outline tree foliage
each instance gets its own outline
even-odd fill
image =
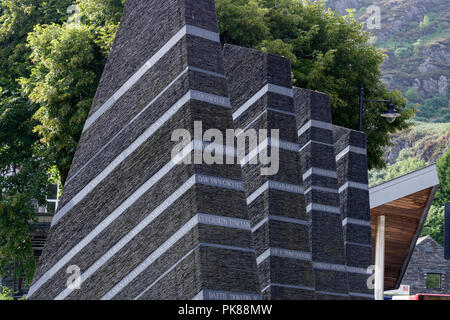
[[[123,4],[123,0],[77,0],[80,13],[74,12],[65,23],[59,24],[36,25],[33,31],[28,34],[27,47],[31,50],[30,59],[32,63],[31,73],[29,77],[19,79],[30,101],[41,106],[33,117],[40,122],[35,128],[41,138],[41,142],[47,145],[48,152],[58,169],[63,186],[67,177],[78,142],[81,136],[83,125],[88,115],[109,50],[119,23]],[[79,19],[78,25],[73,21]]]
[[[370,183],[374,186],[407,174],[423,168],[428,164],[420,158],[410,157],[403,157],[399,156],[398,161],[394,164],[387,167],[381,170],[372,171],[369,173]]]
[[[0,288],[0,301],[11,301],[16,299],[19,300],[26,300],[26,296],[21,297],[19,298],[15,298],[17,294],[17,292],[12,291],[12,290],[5,286],[1,287]]]
[[[29,235],[30,228],[29,224],[35,217],[32,199],[45,204],[45,197],[48,184],[47,172],[50,166],[40,154],[45,152],[37,142],[37,136],[33,131],[33,127],[38,123],[30,118],[36,110],[35,106],[31,105],[25,98],[9,97],[5,94],[0,101],[0,272],[8,264],[15,266],[15,271],[18,276],[30,280],[34,270],[34,260],[32,256],[32,244]]]
[[[450,122],[450,112],[448,106],[449,101],[450,97],[450,92],[447,97],[442,97],[440,94],[436,94],[432,97],[424,100],[421,105],[416,109],[418,109],[417,116],[417,120],[422,121],[435,122],[435,123],[439,122],[443,123],[444,122]]]
[[[445,224],[444,215],[444,208],[446,203],[450,201],[450,148],[437,162],[438,173],[440,185],[435,195],[432,207],[430,209],[427,220],[422,231],[422,235],[430,235],[435,240],[442,245],[444,244],[444,228]]]
[[[44,24],[54,22],[60,22],[67,17],[66,8],[71,4],[72,0],[2,0],[0,4],[0,86],[9,90],[14,91],[18,86],[16,79],[28,75],[30,62],[28,58],[30,51],[26,44],[27,35],[32,31],[34,26],[38,24]]]
[[[440,184],[439,188],[435,196],[434,205],[442,207],[448,202],[450,202],[450,148],[437,162],[438,171]]]
[[[0,288],[0,301],[10,301],[14,300],[14,292],[10,289],[4,286]]]
[[[430,235],[433,239],[441,245],[444,245],[444,226],[445,222],[444,217],[444,207],[441,207],[433,205],[430,208],[426,222],[422,230],[421,235],[422,236]]]
[[[28,44],[32,51],[31,58],[34,64],[29,78],[21,80],[30,100],[40,106],[34,115],[39,124],[35,127],[35,131],[39,133],[42,143],[48,146],[48,151],[53,157],[54,162],[59,169],[63,185],[64,184],[81,134],[82,128],[90,109],[102,69],[103,61],[100,49],[95,43],[93,36],[86,28],[68,28],[53,24],[45,26],[37,26],[28,38]]]
[[[50,0],[46,1],[34,0],[1,0],[0,5],[0,274],[6,265],[13,266],[17,276],[30,281],[34,271],[34,259],[32,255],[32,243],[29,235],[30,223],[35,217],[32,200],[44,205],[48,182],[47,172],[51,164],[47,160],[46,145],[40,144],[38,135],[34,130],[39,122],[33,118],[39,106],[30,102],[27,96],[22,91],[17,78],[29,76],[31,64],[29,57],[31,50],[26,46],[27,36],[36,24],[60,21],[70,0]]]

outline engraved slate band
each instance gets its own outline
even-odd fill
[[[130,155],[136,150],[150,137],[154,134],[177,112],[191,99],[196,99],[207,102],[217,104],[221,106],[229,108],[230,106],[229,98],[220,97],[197,91],[190,90],[179,100],[162,116],[154,123],[125,150],[108,165],[97,177],[92,180],[64,206],[56,213],[52,222],[52,226],[59,222],[60,219],[66,214],[88,194]]]
[[[168,250],[179,240],[193,228],[198,224],[217,225],[230,228],[245,229],[249,230],[249,221],[245,220],[199,213],[192,218],[182,227],[165,242],[150,255],[151,259],[147,259],[153,263],[153,262]],[[141,226],[136,230],[129,233],[130,235],[126,235],[121,241],[108,251],[111,254],[106,254],[81,275],[81,282],[84,282],[88,278],[104,264],[107,262],[106,257],[111,257],[128,243],[132,239],[132,235],[137,233],[154,220],[158,216],[156,215],[150,219],[144,219]],[[175,194],[174,198],[178,198],[180,195],[176,193],[184,192],[193,185],[191,178],[185,185],[174,193]],[[73,290],[67,288],[54,299],[57,300],[61,300],[68,296]]]
[[[262,185],[252,194],[247,198],[247,203],[248,205],[252,203],[254,201],[262,194],[267,190],[271,189],[281,191],[298,194],[304,194],[304,191],[303,186],[295,185],[290,184],[271,180],[267,181]]]
[[[85,247],[96,237],[118,218],[122,214],[148,190],[176,165],[171,161],[158,172],[117,208],[84,238],[64,256],[61,259],[30,287],[29,296],[31,296],[35,292],[68,262]],[[194,175],[183,185],[185,189],[187,186],[191,187],[196,183],[207,183],[210,185],[231,189],[242,190],[243,186],[242,182],[235,182],[229,179],[224,179],[206,176],[198,176]],[[192,147],[192,143],[181,152],[187,153]]]
[[[291,97],[293,97],[293,90],[291,89],[272,84],[267,84],[262,88],[252,97],[243,104],[238,110],[233,113],[233,119],[235,120],[238,118],[248,109],[256,102],[266,94],[270,92]]]
[[[83,131],[84,132],[105,112],[127,91],[153,66],[173,47],[187,34],[203,38],[212,41],[220,43],[220,37],[217,33],[191,25],[185,25],[160,49],[130,78],[126,81],[118,91],[111,97],[95,112],[87,119]]]

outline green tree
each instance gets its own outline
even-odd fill
[[[408,99],[409,102],[418,102],[420,99],[419,92],[417,87],[410,87],[404,94],[405,98]]]
[[[28,42],[27,46],[31,52],[30,58],[33,63],[30,76],[21,78],[20,82],[29,99],[40,106],[33,117],[40,122],[35,128],[41,138],[41,142],[46,145],[48,153],[58,169],[62,185],[65,183],[82,130],[85,121],[88,115],[104,65],[118,26],[123,8],[124,0],[77,0],[80,11],[80,25],[65,23],[59,24],[37,25],[32,32],[28,34]]]
[[[0,287],[0,301],[2,300],[6,300],[10,301],[15,300],[15,295],[18,293],[13,291],[7,287],[3,286],[4,287]],[[22,296],[24,297],[18,298],[18,300],[26,300],[26,296]]]
[[[430,235],[433,239],[439,243],[439,244],[444,245],[444,207],[438,207],[433,205],[430,208],[426,222],[422,230],[421,235],[422,236]]]
[[[6,89],[13,91],[19,87],[16,81],[19,77],[28,76],[30,63],[28,57],[30,51],[26,46],[27,34],[32,31],[35,25],[56,22],[62,22],[67,16],[66,10],[73,0],[2,0],[0,3],[0,86]]]
[[[14,300],[14,292],[8,288],[4,286],[0,288],[0,300],[7,300],[11,301]]]
[[[420,169],[424,168],[427,164],[422,159],[410,156],[410,152],[403,152],[408,149],[404,149],[399,155],[396,163],[385,168],[381,170],[373,170],[369,172],[369,179],[372,186],[374,186],[396,178],[407,174]]]
[[[40,205],[44,203],[48,185],[47,172],[49,165],[47,161],[45,145],[39,144],[39,136],[33,131],[38,122],[32,118],[38,109],[38,105],[32,104],[27,97],[22,94],[17,78],[29,76],[31,63],[28,57],[31,52],[26,45],[27,35],[36,24],[62,21],[66,14],[66,9],[72,0],[1,0],[0,5],[0,192],[0,275],[7,264],[15,267],[14,272],[20,277],[30,281],[34,271],[34,260],[32,256],[32,244],[28,233],[30,228],[29,224],[35,217],[31,200],[36,200]]]
[[[438,170],[440,185],[438,190],[435,196],[434,205],[436,206],[443,207],[448,202],[450,202],[450,148],[437,162],[437,166]]]
[[[52,25],[36,26],[33,32],[29,35],[28,44],[32,51],[31,58],[34,64],[30,78],[20,80],[30,100],[40,106],[33,118],[40,122],[35,128],[41,138],[41,142],[47,146],[47,150],[58,168],[62,184],[66,180],[83,126],[89,112],[104,63],[100,48],[96,43],[93,35],[87,27],[72,28],[53,24]]]
[[[425,99],[422,103],[418,108],[417,119],[426,121],[431,122],[446,122],[450,121],[450,113],[448,110],[448,104],[449,98],[440,96],[439,94],[435,94],[432,98]]]
[[[430,235],[435,240],[442,245],[444,244],[444,207],[447,202],[450,202],[450,148],[437,162],[438,173],[439,177],[440,185],[437,192],[436,192],[432,207],[430,209],[426,222],[422,231],[422,235]]]
[[[420,31],[426,31],[430,26],[430,19],[429,15],[425,15],[423,20],[419,25]]]
[[[32,255],[32,244],[29,234],[30,228],[29,223],[34,220],[35,216],[32,200],[38,201],[40,204],[44,204],[48,181],[47,173],[49,165],[40,154],[44,151],[41,145],[37,144],[37,135],[32,131],[37,122],[30,119],[32,114],[36,111],[36,106],[29,103],[27,99],[4,96],[0,93],[0,231],[0,273],[3,273],[5,265],[14,265],[17,276],[30,281],[34,271],[34,259]]]

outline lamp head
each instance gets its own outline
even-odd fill
[[[391,101],[388,105],[388,111],[380,115],[385,118],[386,118],[387,121],[392,124],[395,120],[401,116],[397,111],[393,103],[393,102],[392,98]]]

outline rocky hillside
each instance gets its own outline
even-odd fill
[[[450,123],[433,123],[417,122],[414,126],[396,135],[392,136],[393,147],[387,148],[385,155],[385,160],[388,165],[386,169],[382,170],[373,170],[369,173],[370,185],[372,186],[408,173],[436,162],[450,147]]]
[[[373,5],[379,7],[381,21],[379,29],[370,29],[374,36],[373,42],[376,46],[385,51],[387,58],[382,68],[383,76],[383,81],[389,89],[401,90],[409,101],[411,106],[419,104],[418,121],[450,122],[449,82],[450,78],[450,0],[328,0],[329,7],[342,13],[348,8],[356,8],[356,17],[363,22],[367,22],[369,18],[373,16],[373,12],[368,9]]]
[[[417,123],[416,125],[398,134],[392,136],[393,146],[388,148],[385,156],[385,160],[388,165],[393,165],[399,160],[408,157],[413,157],[421,160],[427,163],[434,163],[442,154],[446,152],[450,144],[450,123],[435,124],[425,123]]]

